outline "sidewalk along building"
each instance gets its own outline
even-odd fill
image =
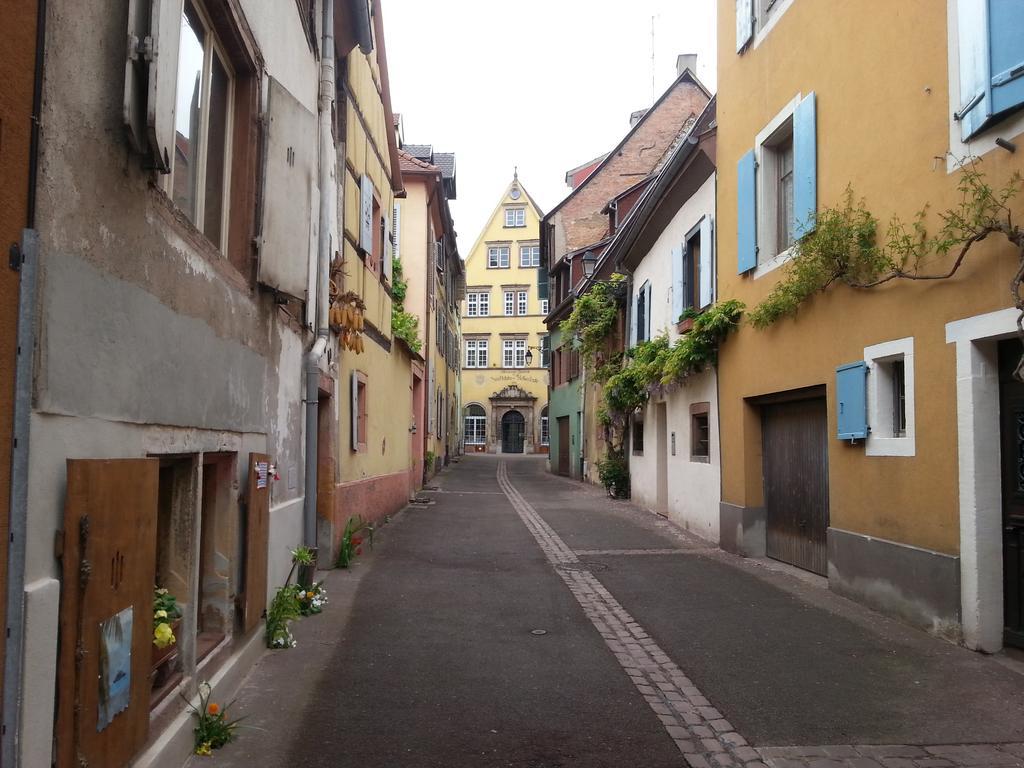
[[[714,247],[716,102],[714,97],[634,203],[627,196],[618,200],[614,214],[623,217],[602,257],[620,273],[629,275],[633,289],[628,308],[627,347],[664,335],[673,344],[692,329],[694,320],[683,313],[708,310],[715,301]],[[711,541],[718,541],[720,470],[718,428],[717,377],[713,366],[651,394],[646,406],[633,413],[624,450],[628,458],[632,499]]]
[[[547,336],[543,321],[549,307],[544,283],[537,278],[541,274],[538,229],[542,213],[516,175],[501,196],[466,260],[466,292],[462,310],[463,355],[462,388],[463,437],[466,451],[500,453],[543,453],[548,445],[548,419]]]
[[[747,323],[722,348],[719,371],[722,468],[721,544],[740,553],[769,556],[827,576],[833,590],[988,653],[1024,639],[1019,503],[1020,385],[1011,375],[1020,353],[1009,287],[1020,262],[1018,251],[997,231],[971,244],[957,270],[957,255],[981,225],[1024,214],[1021,194],[977,217],[970,213],[945,256],[927,238],[941,231],[943,213],[958,210],[961,200],[980,201],[976,172],[997,192],[1023,169],[1024,83],[1017,66],[1024,56],[1024,5],[995,1],[829,4],[789,0],[768,5],[741,0],[718,0],[719,106],[728,119],[718,127],[718,295],[741,300],[764,330]],[[830,253],[829,242],[865,243],[858,225],[876,221],[874,242],[910,276],[952,276],[934,280],[893,279],[875,287],[851,288],[893,275],[893,269],[868,265],[857,247],[844,251],[855,267],[842,275],[811,266],[812,285],[829,285],[805,299],[793,283],[793,264]],[[886,227],[897,216],[912,235],[892,245]],[[819,33],[824,29],[861,29],[858,39]],[[925,244],[913,228],[920,211]]]
[[[584,257],[599,259],[609,240],[609,205],[630,188],[638,196],[646,179],[660,166],[710,100],[710,92],[695,78],[696,55],[682,55],[677,58],[677,77],[650,108],[632,113],[629,131],[613,150],[599,160],[591,160],[567,173],[567,182],[573,187],[569,195],[542,219],[540,234],[541,260],[548,271],[551,310],[545,320],[550,336],[551,362],[551,425],[550,465],[552,472],[595,481],[599,429],[594,415],[599,390],[591,386],[587,397],[576,342],[562,335],[558,327],[570,314],[584,276],[582,266]]]
[[[465,286],[464,266],[457,249],[456,235],[449,205],[456,195],[455,155],[451,153],[434,152],[430,145],[403,145],[400,154],[406,197],[394,203],[395,253],[407,286],[404,302],[405,310],[417,319],[416,334],[425,362],[423,376],[417,376],[416,416],[414,426],[418,487],[459,453],[461,442],[460,396],[461,380],[460,348],[461,338],[459,309]]]
[[[85,27],[49,4],[39,21],[42,67],[33,73],[38,117],[11,125],[46,125],[30,149],[20,129],[8,131],[6,89],[3,150],[29,153],[19,167],[35,180],[27,201],[1,209],[35,224],[18,249],[23,252],[19,365],[25,431],[13,475],[25,483],[11,519],[25,520],[12,601],[25,615],[8,633],[22,681],[16,707],[4,709],[3,764],[81,766],[182,764],[193,748],[192,721],[181,698],[194,696],[200,680],[212,682],[214,700],[225,701],[263,651],[261,615],[292,564],[289,550],[317,542],[319,480],[321,563],[331,559],[339,519],[384,514],[406,501],[416,353],[392,337],[386,263],[392,195],[402,187],[392,135],[381,3],[87,2],[81,12],[100,21]],[[346,455],[339,470],[339,442],[347,448],[350,382],[373,383],[378,389],[351,410],[376,415],[359,437],[375,458]],[[172,626],[175,642],[159,648],[154,642],[154,587],[174,598],[182,615]],[[351,329],[330,323],[331,284],[351,292],[365,343],[353,344]],[[18,35],[33,39],[34,19],[19,19]]]

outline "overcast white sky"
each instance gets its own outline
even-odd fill
[[[677,53],[698,53],[697,75],[713,93],[716,88],[715,0],[517,0],[513,3],[473,0],[384,0],[383,8],[393,108],[402,114],[407,143],[433,144],[435,150],[456,152],[458,199],[452,205],[461,253],[465,257],[518,164],[520,180],[545,212],[566,196],[565,171],[613,148],[627,130],[629,113],[652,104],[651,30],[654,16],[654,81],[658,95],[674,80]]]

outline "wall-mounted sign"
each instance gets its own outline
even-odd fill
[[[131,676],[131,654],[133,619],[133,607],[129,606],[99,625],[100,636],[99,651],[99,690],[97,731],[102,731],[110,724],[116,715],[128,708],[130,700]]]
[[[257,483],[256,485],[257,489],[263,489],[268,486],[269,468],[269,462],[257,462],[255,465],[255,470],[257,474]]]

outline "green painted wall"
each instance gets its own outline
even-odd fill
[[[570,433],[570,476],[577,478],[581,478],[580,447],[580,436],[581,432],[580,417],[582,407],[581,376],[566,384],[551,388],[549,404],[549,416],[550,442],[549,465],[552,472],[558,472],[559,443],[560,439],[558,421],[560,417],[569,417]],[[551,333],[551,350],[555,349],[562,344],[560,329],[554,329]]]

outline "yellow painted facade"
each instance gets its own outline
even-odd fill
[[[746,324],[722,345],[719,370],[723,503],[748,511],[765,506],[762,445],[763,396],[817,386],[824,393],[827,410],[827,458],[830,579],[837,579],[833,529],[893,543],[893,552],[907,552],[906,544],[947,557],[953,575],[962,543],[971,537],[961,516],[964,464],[958,458],[958,384],[957,347],[947,341],[948,323],[1011,307],[1009,284],[1019,259],[1003,237],[992,236],[973,249],[964,267],[952,279],[927,282],[897,280],[875,289],[858,291],[839,284],[805,302],[797,314],[761,332]],[[787,267],[738,274],[738,163],[790,104],[813,93],[816,99],[817,207],[840,205],[848,186],[880,221],[880,242],[893,215],[909,222],[927,204],[927,226],[937,228],[938,212],[956,205],[959,175],[947,157],[974,154],[991,183],[999,185],[1024,168],[1024,153],[1013,154],[992,145],[996,135],[1021,145],[1023,122],[1019,113],[1001,119],[968,145],[959,143],[960,126],[950,117],[958,108],[954,3],[918,0],[841,3],[794,0],[775,4],[776,18],[757,20],[752,41],[737,54],[736,0],[718,0],[718,189],[717,194],[718,298],[736,298],[753,308],[777,283]],[[863,442],[837,440],[836,367],[866,358],[866,347],[913,338],[914,455],[871,455]],[[900,556],[893,556],[893,572],[877,579],[897,591],[903,589]],[[953,262],[952,257],[936,260],[927,271],[939,274]],[[951,574],[950,597],[959,604],[959,591]],[[998,484],[998,466],[989,481]],[[998,440],[991,432],[980,439]]]
[[[547,450],[542,417],[547,415],[548,373],[542,350],[547,331],[543,321],[547,311],[538,295],[539,225],[542,214],[516,177],[507,187],[466,260],[466,299],[462,303],[462,403],[465,451],[502,452],[504,432],[506,451],[542,452]],[[486,343],[486,361],[480,359],[480,343]],[[477,418],[481,411],[486,422],[465,421],[465,417]],[[529,365],[525,360],[527,351],[533,360]],[[520,431],[518,414],[522,416],[521,437]],[[484,296],[488,310],[483,315]]]

